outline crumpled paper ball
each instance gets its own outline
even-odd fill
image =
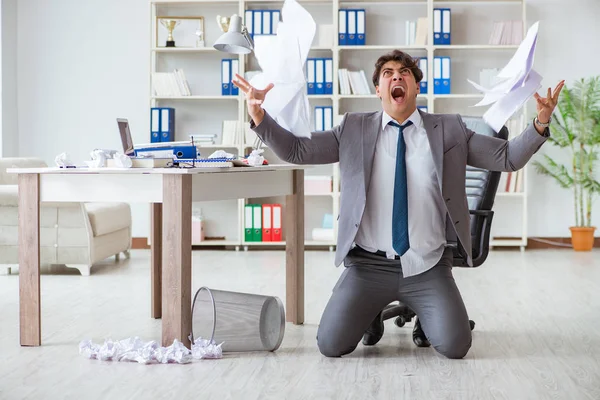
[[[265,151],[262,149],[256,149],[251,152],[247,159],[248,160],[248,164],[254,166],[258,166],[263,165],[264,161],[264,156],[260,155]]]
[[[124,168],[131,168],[132,166],[132,161],[130,157],[122,153],[116,153],[114,156],[115,164],[117,167]]]
[[[90,161],[86,161],[86,164],[91,168],[101,168],[106,166],[106,161],[108,157],[106,153],[103,150],[99,149],[94,149],[90,154],[92,160]]]
[[[58,167],[65,167],[74,166],[73,162],[71,161],[69,156],[68,153],[64,152],[55,157],[55,162]]]
[[[223,150],[217,150],[209,156],[208,155],[208,159],[221,158],[225,158],[229,159],[234,158],[234,155],[230,153],[228,153]]]

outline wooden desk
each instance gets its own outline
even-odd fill
[[[99,169],[77,168],[72,169],[50,168],[13,168],[6,171],[19,174],[19,284],[20,316],[20,345],[25,346],[41,346],[40,251],[40,202],[111,202],[152,203],[151,254],[152,290],[151,317],[162,318],[162,346],[169,346],[176,338],[190,348],[188,336],[191,332],[191,228],[192,202],[286,195],[285,211],[286,261],[286,320],[300,325],[304,320],[304,168],[291,164],[253,167],[178,169],[174,168],[156,169],[136,168],[128,169],[106,168]]]

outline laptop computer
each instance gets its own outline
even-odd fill
[[[135,155],[133,142],[131,136],[128,120],[124,118],[117,118],[117,121],[121,140],[124,154],[129,156],[133,156]]]
[[[190,151],[192,145],[192,141],[181,141],[167,142],[147,143],[134,145],[131,135],[128,119],[124,118],[117,118],[117,122],[124,154],[132,157],[136,155],[136,151],[147,152],[162,150],[168,152],[173,152],[178,157],[186,156],[193,159],[196,151]],[[175,147],[181,147],[181,151],[173,151]],[[187,146],[187,149],[184,149],[183,146]]]

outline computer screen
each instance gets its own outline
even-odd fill
[[[123,118],[117,118],[117,121],[119,129],[124,154],[129,156],[134,155],[134,148],[129,126],[128,120]]]

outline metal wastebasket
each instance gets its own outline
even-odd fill
[[[195,294],[192,306],[192,341],[200,338],[213,340],[218,344],[223,343],[221,347],[224,352],[271,351],[278,349],[283,339],[285,328],[285,311],[282,301],[277,297],[217,290],[201,287]]]

